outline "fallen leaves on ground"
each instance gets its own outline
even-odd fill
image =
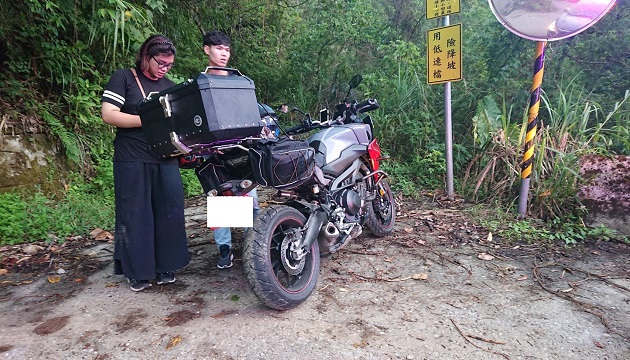
[[[172,348],[177,345],[182,341],[182,337],[179,335],[175,335],[177,336],[173,336],[169,342],[166,347],[167,350]]]
[[[106,241],[113,240],[114,237],[111,233],[100,228],[98,228],[93,230],[90,234],[95,240],[100,241]]]
[[[233,314],[238,312],[235,310],[224,310],[220,312],[211,316],[213,318],[220,318]]]
[[[26,254],[31,255],[33,255],[45,249],[44,247],[38,245],[31,244],[23,246],[22,251],[23,252]]]
[[[427,280],[428,278],[428,274],[424,273],[420,273],[418,274],[414,274],[412,277],[412,279],[417,280]]]

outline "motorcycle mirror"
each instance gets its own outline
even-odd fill
[[[349,83],[349,85],[351,89],[354,88],[358,87],[358,86],[362,81],[362,76],[359,74],[355,74],[351,79]]]
[[[345,97],[345,101],[347,102],[353,88],[356,88],[360,84],[362,80],[362,76],[358,74],[355,74],[351,79],[348,85],[349,85],[349,88],[347,93]]]

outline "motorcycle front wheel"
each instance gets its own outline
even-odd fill
[[[318,244],[315,242],[308,253],[301,260],[295,260],[290,251],[290,245],[296,238],[297,230],[303,227],[306,222],[305,216],[297,210],[289,206],[283,205],[274,205],[261,210],[254,222],[253,227],[247,234],[244,240],[243,253],[244,271],[255,295],[268,307],[279,310],[287,310],[295,307],[307,299],[314,289],[318,278],[320,267],[320,256]]]
[[[369,204],[368,215],[366,225],[371,232],[377,237],[383,237],[392,233],[394,229],[396,212],[394,198],[390,187],[387,181],[384,179],[379,182],[376,191],[376,198]]]

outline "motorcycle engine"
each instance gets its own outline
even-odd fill
[[[358,214],[361,209],[362,205],[362,200],[360,195],[355,191],[351,189],[345,189],[340,192],[338,196],[337,202],[346,210],[346,215],[354,216]]]

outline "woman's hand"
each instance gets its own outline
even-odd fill
[[[111,125],[121,128],[134,128],[141,127],[142,125],[139,115],[134,115],[121,112],[119,107],[107,102],[102,102],[101,116],[104,122]]]

